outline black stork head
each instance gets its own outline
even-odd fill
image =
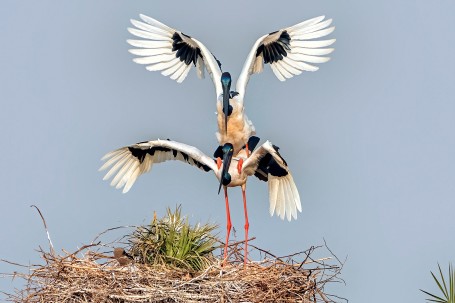
[[[223,72],[221,77],[221,81],[223,92],[223,109],[225,121],[225,132],[227,135],[227,122],[229,114],[229,105],[230,93],[231,81],[231,77],[230,73],[226,72]]]
[[[231,175],[228,173],[233,154],[233,146],[231,143],[227,143],[222,147],[223,159],[223,166],[221,174],[219,188],[218,193],[219,195],[222,185],[227,186],[231,181]]]

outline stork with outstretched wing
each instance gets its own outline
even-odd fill
[[[179,160],[196,167],[203,171],[208,172],[212,171],[220,183],[219,190],[224,187],[227,221],[227,231],[224,252],[224,259],[226,260],[228,242],[232,225],[231,223],[227,188],[241,186],[243,198],[245,219],[245,264],[247,260],[247,245],[249,225],[246,201],[245,189],[248,176],[256,175],[260,180],[268,181],[269,195],[269,211],[272,216],[275,212],[282,220],[286,217],[289,221],[297,218],[297,211],[302,211],[299,194],[286,162],[278,151],[278,147],[267,141],[254,151],[248,157],[245,149],[241,150],[234,158],[234,149],[232,144],[227,143],[219,150],[222,161],[217,160],[206,155],[195,147],[182,143],[169,140],[156,140],[152,141],[146,141],[117,149],[105,155],[101,160],[105,161],[100,170],[109,169],[103,180],[112,178],[111,185],[117,188],[123,188],[123,193],[128,192],[139,176],[149,171],[154,164],[170,160]],[[249,140],[251,148],[254,149],[259,139]]]
[[[317,17],[283,29],[264,35],[257,40],[249,53],[235,87],[235,91],[231,91],[231,75],[227,72],[222,72],[220,61],[198,40],[145,15],[139,15],[142,21],[130,20],[135,28],[128,29],[131,34],[142,39],[126,41],[135,48],[129,51],[139,57],[133,58],[134,62],[146,65],[146,69],[150,71],[160,71],[164,75],[180,83],[185,79],[191,67],[195,66],[199,78],[203,78],[206,69],[214,83],[217,102],[217,115],[218,129],[217,136],[220,147],[230,142],[233,146],[235,155],[245,146],[249,154],[248,139],[255,134],[255,128],[246,115],[244,109],[244,102],[246,87],[251,75],[262,72],[264,64],[269,65],[276,76],[281,82],[305,71],[315,71],[319,69],[315,64],[327,62],[330,58],[326,56],[332,52],[334,48],[326,48],[334,43],[336,39],[322,40],[316,40],[333,33],[334,27],[330,27],[332,19],[325,20],[324,16]]]

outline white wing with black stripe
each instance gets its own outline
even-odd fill
[[[287,164],[278,151],[279,148],[268,141],[267,141],[253,152],[249,158],[244,161],[243,166],[243,171],[250,176],[254,174],[260,179],[268,182],[269,194],[269,211],[271,216],[275,213],[282,219],[286,217],[288,221],[297,218],[297,211],[301,212],[302,208],[299,193]]]
[[[204,78],[204,67],[208,71],[215,85],[217,97],[222,93],[222,89],[220,81],[221,75],[221,69],[219,61],[212,54],[201,42],[150,17],[140,14],[141,21],[132,19],[131,22],[136,28],[128,28],[129,32],[141,40],[135,40],[131,39],[126,41],[136,48],[128,50],[138,57],[133,59],[134,62],[146,65],[146,69],[150,71],[160,71],[164,76],[168,76],[172,79],[180,83],[185,79],[192,66],[196,67],[197,73],[199,78]]]
[[[213,170],[216,175],[218,173],[218,169],[214,160],[206,155],[198,149],[192,146],[174,141],[160,139],[153,141],[147,141],[120,148],[105,155],[101,160],[106,161],[99,170],[101,171],[110,168],[102,180],[106,180],[114,176],[111,182],[111,186],[115,186],[118,189],[123,187],[123,193],[128,192],[139,176],[149,171],[155,163],[159,163],[170,160],[178,160],[187,163],[207,172]]]
[[[253,46],[246,60],[236,85],[236,90],[243,98],[250,75],[262,72],[264,64],[269,64],[273,72],[280,81],[284,81],[287,79],[300,74],[304,71],[315,71],[319,69],[314,64],[327,62],[330,58],[325,56],[331,53],[334,48],[326,48],[334,43],[336,39],[322,40],[314,40],[328,35],[334,31],[335,27],[329,27],[333,19],[324,20],[325,16],[320,16],[300,23],[293,26],[270,33],[259,38]]]

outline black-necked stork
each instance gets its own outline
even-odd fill
[[[135,27],[127,30],[142,40],[126,40],[129,44],[136,47],[129,52],[139,57],[132,59],[137,63],[146,65],[146,69],[150,71],[160,71],[164,75],[180,83],[185,79],[190,69],[194,64],[199,78],[203,78],[205,68],[210,75],[215,86],[217,102],[218,128],[217,136],[220,146],[230,143],[234,146],[234,156],[246,145],[249,138],[255,134],[255,128],[244,112],[244,99],[246,87],[251,75],[262,72],[264,64],[269,64],[277,78],[282,81],[300,74],[304,71],[315,71],[319,68],[313,64],[326,62],[331,58],[324,56],[331,53],[334,48],[326,48],[334,43],[336,39],[322,40],[314,40],[329,35],[335,28],[330,26],[332,19],[325,20],[323,15],[265,35],[259,38],[254,44],[245,62],[241,73],[236,84],[235,91],[231,91],[231,78],[230,74],[221,70],[221,64],[209,50],[199,41],[148,16],[140,15],[142,21],[130,20]]]
[[[278,152],[278,148],[267,141],[258,148],[253,151],[248,158],[245,148],[234,156],[234,149],[232,144],[226,143],[218,150],[222,162],[206,155],[197,148],[183,143],[167,140],[156,140],[152,141],[146,141],[117,149],[105,155],[101,160],[106,161],[99,171],[110,168],[104,177],[104,181],[112,177],[111,185],[118,189],[123,187],[123,193],[128,192],[139,176],[149,171],[155,163],[159,163],[169,160],[180,160],[207,172],[213,171],[220,183],[219,191],[224,186],[227,221],[227,231],[224,252],[224,259],[226,260],[229,237],[232,226],[230,216],[227,187],[241,186],[244,206],[245,222],[245,264],[247,260],[247,245],[249,225],[246,202],[245,189],[248,176],[254,175],[263,181],[268,181],[269,195],[269,211],[272,216],[275,212],[282,220],[286,217],[289,221],[297,218],[297,211],[302,212],[299,194],[286,162]],[[254,149],[259,140],[255,137],[249,141],[252,149]]]

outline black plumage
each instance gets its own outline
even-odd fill
[[[256,136],[251,136],[248,140],[247,145],[248,143],[248,147],[251,152],[255,149],[260,140],[260,138]],[[247,146],[242,147],[244,148]]]
[[[196,48],[193,47],[189,44],[184,41],[178,32],[175,32],[172,37],[173,41],[172,47],[172,51],[177,51],[176,56],[180,61],[185,62],[186,65],[190,65],[192,62],[196,67],[196,63],[199,57],[203,58],[202,57],[200,49],[196,47]],[[191,37],[182,33],[182,35],[188,38],[192,38]]]
[[[290,50],[290,43],[291,39],[289,35],[285,30],[280,35],[278,39],[272,42],[265,44],[259,46],[256,52],[256,58],[262,54],[264,63],[273,63],[281,60],[287,56],[287,52]],[[269,34],[270,35],[276,34],[278,32],[274,32]]]
[[[256,169],[255,176],[261,180],[267,182],[268,180],[268,174],[278,177],[283,177],[289,174],[288,173],[287,170],[281,167],[275,160],[270,153],[267,153],[259,162],[258,168]],[[280,158],[287,167],[286,162],[278,152],[279,148],[273,144],[273,147]]]
[[[138,159],[140,163],[144,163],[143,162],[147,154],[148,154],[153,157],[156,151],[168,152],[172,153],[173,157],[176,159],[179,153],[181,154],[185,162],[190,163],[188,164],[193,164],[197,167],[207,172],[211,170],[212,169],[208,166],[198,161],[193,158],[189,157],[189,155],[183,152],[181,152],[177,150],[158,146],[145,149],[139,148],[132,146],[128,147],[128,149],[131,153],[132,155]],[[146,143],[147,141],[143,142]]]

